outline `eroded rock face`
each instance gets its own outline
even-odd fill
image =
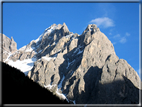
[[[3,51],[3,61],[5,61],[9,55],[10,54],[11,54],[17,51],[17,44],[14,40],[12,36],[11,39],[4,35],[5,34],[0,34],[0,36],[3,36],[1,37],[0,38],[3,38],[1,39],[3,40],[0,39],[0,41],[2,41],[1,43],[2,43],[2,48],[1,48]]]
[[[141,80],[136,72],[124,59],[119,59],[115,52],[113,45],[106,35],[102,33],[96,25],[92,24],[88,25],[81,35],[75,34],[69,31],[69,30],[65,23],[63,25],[59,24],[58,25],[54,24],[50,27],[46,29],[44,33],[36,40],[31,41],[29,44],[23,47],[13,54],[10,58],[11,60],[15,60],[19,59],[22,60],[35,57],[37,59],[34,64],[33,68],[28,72],[28,76],[34,81],[38,82],[41,86],[54,85],[58,85],[59,90],[71,101],[75,102],[77,104],[105,104],[103,103],[112,104],[123,104],[139,103],[139,92]]]
[[[51,85],[57,84],[59,85],[62,81],[61,88],[62,92],[66,95],[68,99],[74,101],[74,99],[77,104],[90,103],[116,103],[114,104],[121,103],[131,103],[133,102],[130,94],[125,94],[129,91],[128,87],[132,87],[129,84],[134,85],[132,90],[139,90],[136,88],[140,88],[139,83],[140,80],[139,77],[132,67],[124,60],[117,57],[115,53],[114,48],[111,42],[99,29],[96,25],[88,25],[85,31],[79,36],[71,36],[69,39],[64,36],[58,41],[56,46],[52,49],[49,51],[51,51],[47,58],[49,57],[52,59],[48,61],[41,58],[38,62],[29,73],[29,77],[35,81],[39,82],[40,84],[44,85],[53,84]],[[121,97],[125,98],[126,97],[130,97],[130,99],[127,99],[123,101],[119,99],[121,99]],[[115,87],[119,84],[120,87],[127,87],[127,89],[126,90],[121,88]],[[138,103],[138,96],[136,96],[134,103]],[[109,97],[106,100],[103,96],[105,95]],[[116,90],[113,94],[112,96],[111,92],[112,90]],[[98,93],[105,93],[100,96],[99,96]],[[115,100],[111,100],[111,99],[114,95]],[[127,81],[130,81],[131,79],[131,83],[127,84]],[[97,99],[102,98],[99,100]],[[138,91],[137,94],[138,95]]]

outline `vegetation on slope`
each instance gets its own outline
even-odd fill
[[[52,93],[43,87],[41,87],[38,83],[34,82],[26,76],[25,75],[25,74],[17,69],[10,66],[2,62],[1,61],[2,65],[2,100],[3,104],[70,104],[65,100],[61,100],[56,96]]]

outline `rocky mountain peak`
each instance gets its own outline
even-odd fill
[[[13,37],[11,37],[11,41],[14,41]]]
[[[54,23],[54,24],[50,26],[53,27],[58,26]]]
[[[17,44],[14,40],[12,36],[11,39],[6,36],[3,34],[0,35],[3,37],[3,46],[2,44],[3,48],[2,46],[3,52],[3,61],[6,60],[9,55],[9,54],[13,53],[17,51]]]
[[[64,36],[69,34],[69,30],[66,24],[64,22],[61,29],[62,31],[62,35]]]
[[[69,31],[67,26],[65,22],[64,21],[63,26],[65,31]]]
[[[98,25],[93,24],[89,24],[83,32],[84,35],[85,33],[90,32],[92,34],[98,31],[100,31],[98,27],[96,26]]]
[[[41,86],[50,88],[54,86],[57,86],[58,91],[65,95],[67,99],[75,103],[80,104],[86,103],[90,104],[94,104],[113,103],[113,104],[120,103],[118,104],[127,103],[138,103],[138,89],[140,89],[140,85],[141,81],[138,75],[134,69],[123,59],[119,59],[115,52],[113,45],[106,35],[100,31],[98,27],[94,24],[89,24],[86,28],[81,35],[71,33],[64,22],[63,25],[59,24],[58,25],[54,24],[48,28],[35,40],[31,41],[28,45],[24,46],[9,57],[9,61],[18,61],[16,60],[26,61],[31,58],[32,62],[26,64],[32,66],[26,73],[30,79],[34,81],[39,83]],[[126,98],[123,100],[121,99]]]

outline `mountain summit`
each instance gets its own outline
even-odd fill
[[[113,45],[106,35],[102,33],[98,27],[94,24],[89,24],[86,28],[81,35],[75,34],[70,31],[64,22],[63,25],[59,24],[58,25],[54,24],[47,28],[36,40],[32,40],[30,43],[11,54],[7,58],[5,61],[6,63],[22,70],[29,78],[38,83],[42,86],[50,89],[56,85],[58,91],[62,97],[67,99],[75,104],[130,104],[139,103],[139,92],[141,81],[136,71],[128,64],[126,60],[122,59],[119,59],[115,52]],[[21,66],[16,64],[21,64],[25,68],[19,67]]]

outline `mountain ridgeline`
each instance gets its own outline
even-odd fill
[[[59,24],[58,25],[54,24],[45,30],[36,40],[32,40],[30,43],[23,47],[11,54],[6,56],[7,58],[3,61],[9,64],[9,60],[10,61],[16,62],[17,60],[22,61],[28,59],[36,59],[31,70],[29,70],[27,74],[29,78],[38,83],[43,87],[47,87],[48,88],[56,85],[59,92],[63,94],[67,99],[75,104],[139,104],[139,93],[141,81],[136,71],[128,64],[126,60],[122,59],[119,59],[115,52],[113,45],[106,35],[102,33],[98,27],[94,24],[89,24],[86,28],[81,35],[75,34],[70,31],[64,22],[63,25]]]

